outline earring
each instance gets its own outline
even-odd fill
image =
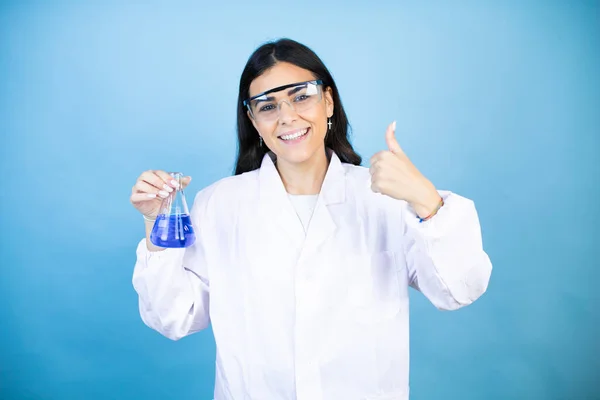
[[[331,119],[329,117],[328,119],[328,123],[327,121],[328,129],[329,130],[330,130],[332,125]]]
[[[263,143],[263,140],[261,136],[259,134],[259,147],[262,147]]]

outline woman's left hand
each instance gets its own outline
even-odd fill
[[[395,199],[407,201],[421,218],[425,218],[436,209],[440,201],[440,197],[434,185],[424,176],[420,172],[409,159],[400,146],[395,137],[396,121],[388,126],[386,133],[386,139],[388,150],[377,153],[370,159],[371,189],[375,192],[389,196]]]

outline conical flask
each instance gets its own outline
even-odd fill
[[[196,240],[190,217],[189,211],[182,187],[181,181],[183,174],[179,172],[171,172],[170,174],[179,184],[178,188],[171,192],[168,197],[163,200],[152,231],[150,235],[150,239],[153,244],[160,247],[169,248],[184,248],[192,245]]]

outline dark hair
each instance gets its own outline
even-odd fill
[[[258,133],[247,115],[247,110],[242,102],[249,97],[249,88],[252,81],[279,62],[287,62],[312,72],[316,79],[322,80],[324,89],[331,88],[334,105],[334,112],[331,118],[332,126],[326,135],[325,146],[333,150],[342,162],[360,165],[362,160],[360,155],[355,152],[348,139],[349,123],[340,98],[337,87],[330,73],[317,55],[306,46],[290,39],[281,39],[276,41],[263,44],[250,56],[240,78],[239,92],[237,108],[237,120],[238,152],[235,169],[235,175],[254,170],[260,167],[263,157],[269,150],[266,145],[260,146]]]

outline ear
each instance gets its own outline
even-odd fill
[[[327,88],[324,93],[325,102],[326,106],[326,112],[328,117],[332,117],[334,110],[334,105],[331,87],[327,87]]]

